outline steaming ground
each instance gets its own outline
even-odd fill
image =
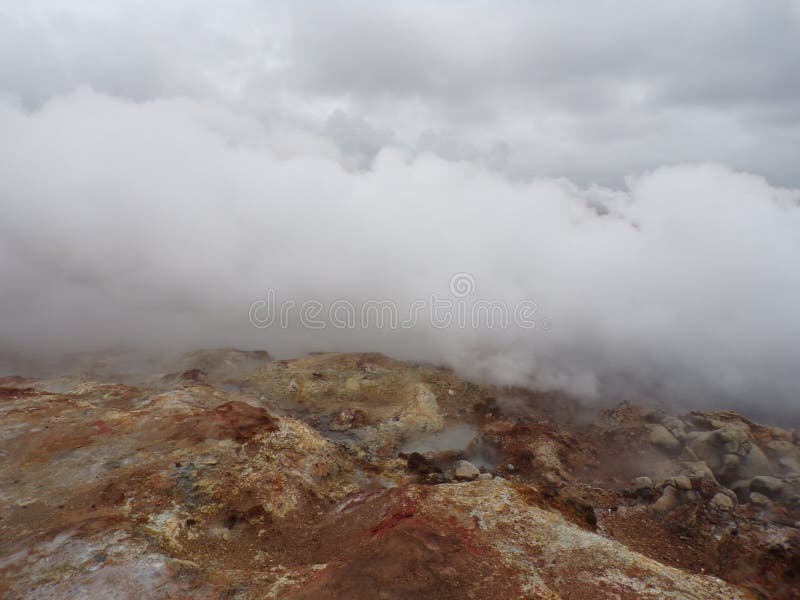
[[[386,144],[364,168],[357,168],[330,138],[284,124],[270,126],[214,103],[182,98],[135,102],[84,89],[53,98],[32,112],[11,101],[0,104],[0,178],[3,218],[0,222],[0,338],[4,357],[47,356],[125,346],[160,352],[218,346],[266,349],[278,357],[318,350],[365,350],[450,365],[468,376],[498,384],[561,388],[588,398],[629,393],[673,402],[724,403],[763,412],[791,409],[800,387],[800,318],[800,190],[775,188],[762,177],[713,164],[673,165],[629,176],[623,189],[579,186],[563,178],[512,179],[481,161],[455,161]],[[477,285],[470,299],[535,302],[550,329],[434,327],[424,321],[406,330],[360,328],[309,330],[298,327],[257,329],[248,321],[249,306],[273,288],[279,300],[315,300],[328,307],[335,301],[394,300],[401,308],[434,294],[447,298],[453,273],[470,273]]]

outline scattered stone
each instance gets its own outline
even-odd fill
[[[700,499],[700,494],[697,492],[691,490],[686,492],[686,495],[687,499],[694,502]]]
[[[691,490],[693,486],[691,480],[688,476],[683,475],[679,476],[673,478],[672,480],[674,484],[678,489],[685,490]]]
[[[490,473],[482,473],[478,475],[477,479],[482,481],[491,480],[493,479],[493,475]]]
[[[680,448],[681,444],[667,428],[659,424],[651,426],[650,432],[648,438],[651,444],[663,450],[670,452],[676,451]]]
[[[471,462],[464,460],[459,460],[454,465],[454,477],[457,479],[470,481],[474,480],[480,476],[480,471]]]
[[[513,464],[507,464],[506,466],[506,470],[510,472],[512,472],[516,469],[515,468]]]
[[[761,475],[753,478],[750,484],[750,489],[755,492],[761,493],[767,496],[772,497],[779,495],[784,486],[783,482],[779,479],[774,477]]]
[[[679,502],[678,492],[674,486],[666,486],[663,490],[661,495],[658,500],[654,503],[653,508],[658,512],[666,512],[674,508]]]
[[[711,501],[711,505],[717,509],[727,511],[733,508],[734,504],[730,497],[722,492],[715,494]]]
[[[756,492],[751,492],[749,496],[749,501],[754,504],[762,506],[767,506],[771,504],[771,500],[763,494]]]
[[[635,478],[632,482],[632,488],[635,494],[641,494],[653,491],[653,482],[649,477],[643,476]]]

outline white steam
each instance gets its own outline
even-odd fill
[[[179,98],[136,103],[85,90],[49,100],[39,111],[27,112],[12,103],[0,103],[0,282],[0,352],[38,355],[125,345],[170,350],[230,345],[290,355],[313,350],[366,350],[452,365],[469,375],[503,384],[555,387],[590,396],[631,387],[667,399],[720,398],[749,405],[789,406],[800,384],[800,191],[774,188],[763,178],[714,165],[675,165],[628,178],[625,189],[581,188],[563,179],[512,180],[483,163],[454,161],[387,146],[361,171],[328,138],[285,126],[271,128],[214,104]],[[403,306],[434,293],[445,297],[452,274],[469,272],[477,284],[475,298],[506,301],[534,300],[551,329],[437,328],[421,323],[410,330],[254,328],[247,317],[250,306],[273,288],[281,300],[392,300]]]

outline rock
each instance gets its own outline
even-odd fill
[[[339,432],[346,431],[354,427],[359,427],[364,425],[367,417],[363,411],[351,408],[345,408],[334,415],[329,425],[330,430]]]
[[[715,456],[718,452],[714,442],[715,438],[715,431],[708,431],[704,432],[692,432],[687,435],[687,447],[694,452],[697,457],[703,460],[707,460],[707,458]]]
[[[779,479],[774,477],[761,475],[753,478],[750,484],[750,489],[754,492],[761,493],[770,497],[774,497],[781,493],[784,486],[783,482]]]
[[[441,430],[444,425],[444,420],[438,404],[436,395],[429,386],[423,383],[418,383],[414,392],[414,396],[407,409],[399,415],[399,421],[403,423],[406,428],[419,431],[436,431]]]
[[[795,486],[786,477],[777,514],[750,504],[748,517],[733,522],[708,504],[720,489],[707,465],[689,452],[653,462],[651,471],[629,471],[641,446],[650,430],[634,407],[608,437],[605,419],[584,430],[571,419],[586,412],[567,398],[557,401],[526,392],[468,385],[449,370],[402,363],[381,356],[324,354],[283,361],[242,358],[242,369],[258,363],[257,370],[231,381],[225,358],[201,386],[197,373],[166,394],[158,378],[138,387],[87,382],[73,392],[24,391],[31,383],[0,378],[0,458],[1,596],[12,598],[239,598],[350,598],[399,597],[508,598],[650,597],[719,600],[748,597],[749,592],[679,565],[684,555],[696,564],[714,565],[714,575],[742,583],[741,565],[754,565],[744,586],[762,586],[774,597],[789,597],[796,588],[794,544],[798,532],[785,527],[800,518],[789,492]],[[458,444],[452,452],[403,449],[405,443],[438,430],[447,439],[452,423],[486,398],[518,395],[527,416],[471,419],[481,445]],[[496,471],[510,480],[469,469],[470,485],[431,485],[451,482],[457,459],[484,451],[501,461]],[[754,425],[749,440],[766,448],[777,469],[780,446],[766,447],[771,440]],[[627,478],[647,474],[631,482],[649,506],[632,500]],[[677,425],[662,415],[655,421],[676,436]],[[726,452],[721,441],[713,450],[722,461]],[[207,365],[190,363],[174,372]],[[542,415],[528,414],[541,402]],[[771,516],[782,523],[765,526]]]
[[[800,460],[799,460],[793,456],[781,456],[778,461],[781,466],[789,473],[800,473]]]
[[[709,418],[705,414],[698,412],[693,412],[683,418],[689,426],[695,429],[700,429],[702,430],[711,429],[711,424]]]
[[[654,409],[644,413],[642,416],[645,421],[649,423],[661,423],[668,415],[661,409]]]
[[[648,438],[651,444],[659,448],[668,452],[673,452],[680,449],[681,444],[667,428],[659,424],[651,426]]]
[[[722,464],[720,468],[720,472],[725,474],[732,473],[736,472],[739,467],[740,463],[740,458],[737,454],[727,453],[722,455]]]
[[[739,500],[744,502],[747,501],[750,491],[750,486],[751,480],[747,479],[734,481],[730,486],[730,489],[734,492]]]
[[[679,464],[682,472],[692,478],[700,478],[717,483],[717,481],[713,473],[707,464],[703,461],[681,461]]]
[[[758,428],[758,436],[760,441],[767,445],[778,443],[786,443],[792,445],[793,431],[765,425],[760,425]]]
[[[691,490],[693,486],[691,480],[688,476],[683,475],[672,478],[673,483],[678,489],[685,490]]]
[[[246,351],[228,348],[221,349],[193,351],[168,359],[163,366],[167,371],[181,371],[188,373],[195,371],[203,372],[202,380],[208,379],[212,381],[241,377],[270,362],[271,358],[267,351]]]
[[[474,480],[480,476],[480,471],[471,462],[464,460],[459,460],[454,465],[454,477],[457,479],[470,481]]]
[[[661,425],[665,427],[677,440],[682,441],[686,438],[686,426],[682,421],[671,415],[666,415],[661,421]]]
[[[764,446],[767,453],[778,458],[786,456],[795,456],[798,452],[794,444],[786,440],[777,439],[767,442]]]
[[[720,492],[720,493],[715,494],[711,501],[711,505],[719,510],[723,510],[727,511],[733,508],[734,504],[730,497],[725,494]]]
[[[771,500],[766,496],[760,493],[756,492],[751,492],[749,495],[749,501],[754,504],[762,506],[767,506],[771,504]]]
[[[737,454],[742,455],[748,453],[749,447],[748,431],[742,424],[736,423],[731,423],[722,427],[715,432],[714,440],[724,453]]]
[[[420,453],[416,452],[412,452],[408,457],[406,466],[409,472],[415,473],[423,476],[436,475],[440,474],[441,472],[429,459]]]
[[[663,490],[661,495],[658,500],[654,503],[653,508],[658,512],[666,512],[674,508],[679,502],[678,492],[674,486],[666,486]]]
[[[512,472],[516,469],[515,468],[513,464],[507,464],[506,466],[506,470],[510,472]]]
[[[769,462],[765,454],[757,445],[753,444],[750,448],[749,452],[741,459],[739,464],[738,473],[741,478],[752,478],[761,474],[770,472]]]
[[[749,430],[744,423],[735,422],[723,424],[720,428],[711,431],[693,432],[687,435],[687,445],[699,458],[705,461],[715,476],[719,478],[729,479],[748,479],[760,474],[769,473],[769,461],[761,449],[749,439],[748,434]]]

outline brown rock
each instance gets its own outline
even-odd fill
[[[730,497],[723,493],[716,493],[711,500],[711,505],[717,509],[727,511],[733,509],[734,504]]]

